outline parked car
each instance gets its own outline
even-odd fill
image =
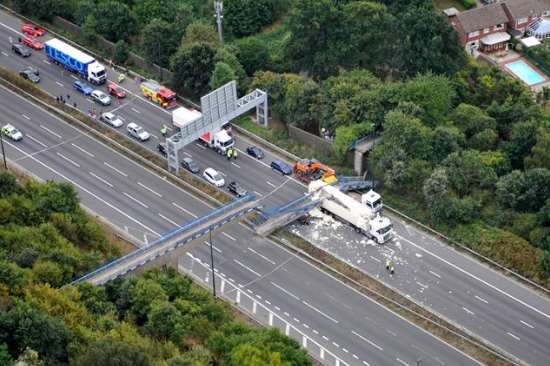
[[[19,55],[23,57],[27,57],[31,56],[32,53],[30,49],[24,45],[22,44],[16,43],[18,44],[12,44],[12,50],[14,53]]]
[[[207,168],[203,173],[203,177],[210,183],[216,186],[217,187],[222,187],[225,185],[225,181],[221,174],[214,169],[212,168]]]
[[[3,126],[0,132],[12,140],[16,141],[20,141],[23,137],[23,134],[13,126],[10,124],[6,124],[8,125]]]
[[[120,117],[110,112],[101,113],[100,120],[116,128],[120,127],[124,124]]]
[[[118,85],[113,83],[110,83],[107,88],[109,94],[119,99],[125,98],[127,96],[125,91]]]
[[[256,146],[248,146],[246,150],[247,154],[257,159],[263,159],[265,155],[263,151],[259,148]]]
[[[38,50],[42,50],[44,48],[44,44],[41,42],[40,42],[32,37],[23,37],[22,39],[22,43],[26,46],[32,49]]]
[[[247,193],[247,191],[238,183],[234,181],[233,181],[229,183],[227,187],[228,191],[232,193],[236,196],[238,197],[242,197],[246,195]]]
[[[149,139],[150,138],[150,134],[143,129],[142,127],[137,125],[137,124],[132,122],[127,125],[127,130],[130,135],[135,138],[141,141],[145,141]]]
[[[198,165],[193,159],[186,157],[188,158],[184,158],[181,162],[182,167],[194,174],[198,173],[200,170]]]
[[[84,82],[79,80],[76,80],[73,84],[74,89],[83,94],[87,96],[88,96],[93,92],[93,88],[88,85]]]
[[[111,97],[102,91],[100,90],[94,90],[90,95],[93,100],[98,103],[104,106],[107,106],[111,104]]]
[[[24,23],[21,27],[21,31],[24,33],[33,37],[39,37],[43,36],[46,32],[43,28],[33,24],[28,23]]]
[[[274,160],[275,161],[272,161],[270,167],[274,170],[279,172],[284,175],[291,175],[292,173],[292,168],[286,163],[280,160]]]
[[[164,156],[168,155],[167,154],[167,147],[166,143],[162,142],[157,145],[157,147],[158,151]]]
[[[38,70],[34,68],[29,66],[19,71],[19,75],[23,78],[30,81],[34,83],[38,83],[40,80],[39,74]]]

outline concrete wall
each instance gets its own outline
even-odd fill
[[[333,148],[332,143],[318,136],[312,134],[299,128],[292,125],[288,125],[289,136],[295,140],[321,151],[333,152]]]

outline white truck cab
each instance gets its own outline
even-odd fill
[[[369,190],[368,192],[361,195],[361,203],[365,205],[371,209],[373,213],[377,213],[381,211],[383,207],[382,199],[381,195],[376,192],[372,190]]]

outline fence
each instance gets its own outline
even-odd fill
[[[331,142],[324,139],[299,128],[288,123],[289,136],[294,139],[307,145],[315,148],[321,151],[333,152],[333,146]]]
[[[324,347],[322,345],[277,314],[237,285],[233,283],[215,270],[216,289],[218,289],[217,295],[224,298],[233,306],[247,314],[262,325],[272,327],[276,327],[282,330],[284,334],[297,340],[303,348],[307,350],[309,354],[323,364],[331,366],[350,366],[338,356]],[[211,288],[212,272],[209,265],[203,263],[200,259],[196,258],[190,253],[186,253],[186,255],[181,257],[178,263],[178,271],[191,277],[204,287]]]

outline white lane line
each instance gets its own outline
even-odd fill
[[[358,360],[359,358],[356,354],[352,354],[353,357]]]
[[[236,239],[230,235],[225,232],[222,232],[220,233],[229,239],[233,241],[236,241]]]
[[[425,289],[429,287],[428,286],[424,284],[420,283],[422,282],[416,281],[416,283],[420,286]]]
[[[161,235],[155,231],[131,216],[126,213],[117,207],[106,201],[99,196],[82,186],[75,181],[57,171],[41,161],[13,144],[7,142],[8,144],[36,162],[59,176],[93,197],[104,204],[147,230],[155,235],[160,237]]]
[[[275,306],[275,309],[278,311],[282,310],[277,306]]]
[[[199,147],[204,150],[208,149],[207,148],[201,144],[196,143],[195,145]]]
[[[264,300],[266,304],[271,305],[271,302],[267,300]]]
[[[428,272],[434,276],[440,279],[441,279],[441,276],[438,274],[430,270]]]
[[[534,329],[534,326],[524,321],[520,320],[521,323],[528,327],[532,329]]]
[[[297,300],[300,300],[300,298],[289,291],[285,289],[277,284],[271,281],[270,282],[271,284],[276,287],[280,290],[282,291],[286,294],[292,297]]]
[[[3,51],[0,52],[5,56],[9,56],[9,54]]]
[[[102,178],[98,176],[92,172],[90,170],[89,174],[103,183],[107,185],[112,188],[114,187],[111,183]]]
[[[312,309],[325,317],[333,322],[337,324],[339,323],[337,320],[326,314],[320,310],[308,303],[302,300],[302,303]]]
[[[132,107],[131,110],[138,114],[142,113],[138,110]]]
[[[413,242],[403,236],[399,235],[400,238],[426,253],[430,255],[466,275],[474,279],[505,296],[515,301],[529,309],[549,319],[550,319],[550,315],[545,313],[544,312],[529,304],[524,301],[517,298],[501,289],[478,277],[471,273],[448,261],[434,253],[433,253]]]
[[[403,361],[398,358],[396,358],[396,361],[400,363],[405,366],[410,366],[409,364]]]
[[[329,341],[329,338],[323,335],[322,338],[326,340],[327,341]]]
[[[371,365],[367,362],[365,361],[364,361],[362,361],[364,365],[369,366]]]
[[[345,353],[349,353],[349,352],[346,348],[342,348],[342,349]]]
[[[475,298],[482,302],[486,304],[488,304],[488,301],[476,295],[475,294]]]
[[[375,261],[380,263],[381,261],[381,260],[373,256],[371,256],[369,257]]]
[[[233,162],[231,162],[231,164],[238,168],[239,168],[241,167],[237,164]]]
[[[272,183],[268,181],[266,181],[266,183],[274,188],[277,188],[275,187],[277,186]]]
[[[464,307],[461,308],[466,312],[471,315],[475,315],[472,311]]]
[[[143,188],[149,191],[159,197],[161,197],[163,196],[159,193],[148,187],[140,182],[136,183]]]
[[[22,114],[22,117],[28,120],[31,120],[31,118],[24,114]]]
[[[312,329],[312,332],[317,335],[320,333],[315,329]]]
[[[150,208],[147,205],[140,201],[135,198],[129,194],[125,192],[123,192],[124,195],[140,205],[145,208]]]
[[[307,329],[311,328],[308,326],[310,325],[308,325],[304,323],[302,325]]]
[[[158,140],[159,138],[159,137],[153,134],[151,134],[152,137]]]
[[[295,317],[294,316],[293,320],[298,323],[300,323],[299,319],[298,319]]]
[[[333,341],[332,343],[335,347],[339,348],[340,346],[340,345]]]
[[[183,154],[191,158],[193,156],[187,152],[184,151]]]
[[[218,248],[216,246],[212,245],[212,248],[216,251],[220,253],[222,253],[222,251]],[[206,241],[203,242],[203,243],[208,246],[210,246],[210,243]]]
[[[288,312],[284,312],[284,314],[288,317],[290,317],[290,314]]]
[[[48,146],[32,136],[28,134],[26,134],[27,137],[35,142],[39,144],[45,148],[49,147]]]
[[[45,60],[41,60],[46,64],[51,65],[51,63],[49,61],[44,59]]]
[[[520,338],[517,336],[509,332],[507,332],[508,335],[518,341],[520,341]]]
[[[64,86],[61,82],[56,81],[56,84],[61,87],[65,87]]]
[[[383,351],[383,348],[375,343],[371,341],[365,337],[354,331],[352,331],[352,335],[353,334],[369,344],[374,347],[381,351]]]
[[[263,259],[274,265],[276,265],[276,263],[267,257],[258,252],[253,249],[249,247],[247,249],[251,251],[253,253],[257,255]]]
[[[249,267],[245,265],[236,259],[234,259],[235,262],[252,273],[259,277],[261,277],[261,275],[260,274]]]
[[[105,165],[107,166],[121,175],[125,177],[128,177],[128,175],[115,167],[106,162],[104,162],[104,166]]]
[[[56,154],[63,159],[77,167],[80,168],[80,165],[78,163],[62,154],[58,152]]]
[[[73,143],[71,143],[71,145],[79,150],[84,153],[93,158],[95,157],[95,155],[91,153],[79,146]]]
[[[53,131],[46,127],[42,125],[40,125],[41,128],[53,135],[59,138],[60,139],[62,139],[62,136]]]
[[[253,191],[254,194],[260,197],[264,196],[260,193],[256,191]]]
[[[158,213],[158,216],[162,218],[167,221],[173,225],[177,227],[181,226],[180,225],[174,221],[160,213]]]
[[[71,74],[72,75],[70,75],[73,79],[78,80],[78,76],[77,78],[76,76]]]
[[[198,216],[174,202],[172,202],[172,205],[177,208],[189,215],[195,218],[198,218]]]

